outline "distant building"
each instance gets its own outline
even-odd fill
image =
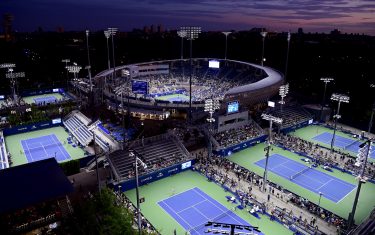
[[[163,33],[164,32],[164,28],[160,23],[157,27],[157,32],[159,33]]]
[[[13,15],[7,13],[3,15],[3,25],[4,37],[6,41],[10,41],[12,38],[12,31],[13,33],[12,27],[12,23],[14,19]]]
[[[331,31],[331,35],[340,35],[341,33],[341,31],[337,29],[333,29],[335,30]]]
[[[304,28],[298,28],[297,34],[298,33],[300,35],[304,34],[303,29]]]

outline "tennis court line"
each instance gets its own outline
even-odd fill
[[[331,179],[325,183],[318,188],[317,189],[317,190],[321,190],[320,189],[328,184],[334,180],[335,179]]]
[[[190,227],[189,230],[190,231],[191,229],[196,231],[197,232],[192,225],[188,223],[185,219],[175,212],[173,208],[171,208],[168,204],[163,201],[160,203],[164,203],[164,205],[165,205],[174,213],[183,221]],[[176,218],[175,221],[179,224],[180,224],[178,220],[177,222]],[[174,218],[173,215],[172,217]]]
[[[208,200],[206,199],[203,200],[195,204],[181,210],[182,211],[180,211],[176,213],[180,213],[187,210],[188,209],[196,207],[195,206],[200,204]]]
[[[58,141],[57,144],[55,138],[56,139],[57,138],[56,135],[52,134],[54,135],[50,135],[52,140],[53,140],[54,143],[58,145],[57,146],[60,152],[61,152],[65,159],[64,160],[70,159],[70,155],[69,157],[66,157],[66,151],[62,151],[60,147],[61,147],[60,145],[61,143],[58,139],[57,142]]]
[[[26,140],[24,140],[26,146],[29,153],[29,155],[33,163],[35,161],[32,156],[31,152],[29,148]]]
[[[242,223],[239,221],[230,214],[229,214],[230,212],[234,213],[232,211],[224,206],[227,210],[228,211],[225,211],[223,210],[214,203],[209,200],[207,200],[207,198],[198,191],[196,192],[202,196],[202,197],[206,198],[207,202],[208,201],[222,212],[225,213],[229,213],[226,215],[229,216],[233,219],[240,224]],[[196,189],[194,188],[193,190],[195,191]]]
[[[351,191],[346,194],[348,195],[346,195],[340,199],[337,203],[337,204],[347,197],[347,196],[353,192],[357,187],[356,185]]]
[[[159,201],[156,203],[162,202],[163,202],[163,201],[176,196],[182,194],[195,188],[195,187],[188,189],[184,191],[173,195]]]

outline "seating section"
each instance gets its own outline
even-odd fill
[[[243,142],[253,139],[262,135],[263,134],[259,128],[254,124],[256,123],[252,123],[241,127],[240,128],[232,129],[214,134],[213,136],[218,143],[221,147],[227,147],[242,143]]]
[[[279,117],[283,119],[282,128],[285,128],[297,125],[298,124],[303,122],[312,118],[312,115],[306,111],[298,105],[293,106],[283,107],[283,109],[281,109],[278,105],[272,112],[273,116]]]
[[[5,145],[4,138],[2,132],[0,134],[0,165],[0,170],[3,169],[8,168],[9,166],[9,161],[8,156]]]
[[[138,144],[134,145],[133,148],[137,154],[148,166],[146,170],[139,169],[140,174],[151,172],[180,162],[188,159],[189,157],[179,144],[174,140],[170,137],[168,138],[163,138],[155,141],[146,139],[144,140],[144,144],[137,142]],[[111,163],[115,169],[117,173],[120,178],[125,179],[134,177],[134,158],[130,158],[128,150],[120,150],[114,152],[110,154],[109,159]]]
[[[89,131],[87,126],[80,120],[82,119],[77,118],[76,115],[73,115],[64,121],[64,125],[73,135],[78,140],[81,145],[85,146],[89,144],[92,140],[93,138],[93,134]]]

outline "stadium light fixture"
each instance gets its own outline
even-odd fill
[[[189,88],[189,121],[193,120],[192,119],[192,79],[193,73],[192,54],[192,46],[193,46],[192,42],[193,40],[198,38],[200,33],[201,33],[201,27],[195,26],[185,26],[180,28],[181,31],[185,31],[187,34],[187,39],[190,40],[190,69]]]
[[[181,60],[183,60],[183,42],[184,38],[188,37],[187,36],[187,32],[184,30],[181,30],[177,31],[178,36],[181,37]]]
[[[68,64],[70,61],[70,59],[62,59],[61,62],[64,63],[65,63],[65,67],[63,68],[67,69]],[[68,70],[66,70],[66,74],[67,88],[68,86],[68,81],[69,79]]]
[[[109,46],[109,38],[111,35],[111,34],[107,29],[106,31],[105,29],[104,34],[106,38],[107,54],[108,66],[108,70],[110,70],[110,61]]]
[[[114,38],[114,34],[115,36],[118,30],[117,28],[108,28],[108,30],[107,30],[109,33],[111,37],[112,44],[112,48],[113,64],[113,75],[112,77],[114,80],[116,71],[115,60],[115,51]]]
[[[263,190],[264,192],[266,188],[267,178],[267,174],[268,168],[267,170],[268,165],[269,153],[271,146],[272,130],[272,126],[273,122],[280,124],[282,124],[283,120],[284,119],[267,114],[262,114],[261,116],[263,120],[269,121],[269,132],[267,144],[267,147],[265,148],[266,152],[266,161],[264,173],[263,180]]]
[[[86,35],[86,42],[87,54],[88,62],[88,66],[84,67],[88,70],[89,81],[90,83],[90,92],[92,92],[92,85],[91,68],[90,56],[89,47],[89,35],[90,31],[88,30],[85,31]]]
[[[75,65],[69,65],[71,66],[67,66],[66,69],[69,71],[67,72],[73,73],[75,79],[77,78],[77,74],[79,73],[82,68],[81,66]]]
[[[324,82],[325,86],[324,84],[324,90],[322,102],[321,106],[320,115],[320,121],[324,120],[323,119],[323,109],[325,105],[326,93],[327,85],[332,81],[334,81],[334,79],[329,77],[323,77],[325,78],[320,78],[321,81]]]
[[[349,214],[348,223],[348,231],[349,231],[354,223],[354,219],[358,201],[360,195],[361,185],[367,181],[367,177],[365,177],[365,175],[366,167],[369,155],[371,152],[372,148],[373,140],[369,139],[364,143],[359,146],[358,154],[357,157],[355,165],[362,168],[361,169],[359,175],[355,178],[358,180],[358,184],[356,193],[351,213]]]
[[[375,99],[374,102],[372,106],[371,115],[368,127],[368,134],[372,133],[371,132],[372,127],[373,119],[375,108]],[[370,88],[374,89],[375,88],[375,84],[370,84]]]
[[[228,31],[226,32],[222,32],[225,36],[225,60],[227,60],[227,39],[229,35],[229,34],[233,33]]]
[[[287,75],[288,65],[289,59],[289,55],[290,45],[291,35],[290,30],[287,35],[287,48],[286,61],[284,75],[284,79],[286,82]]]
[[[267,34],[268,33],[264,31],[260,33],[262,37],[262,53],[261,66],[263,67],[265,59],[264,56],[265,39],[265,38]]]
[[[129,150],[129,156],[131,159],[134,158],[135,164],[135,168],[136,186],[136,194],[137,204],[138,228],[139,235],[141,235],[141,221],[140,208],[139,189],[139,181],[138,168],[138,164],[140,164],[145,170],[147,167],[147,165],[135,154],[134,150]]]
[[[334,141],[335,141],[335,137],[337,126],[337,120],[341,118],[340,113],[339,115],[340,107],[341,103],[349,103],[350,97],[346,95],[334,93],[333,95],[332,93],[331,99],[332,101],[336,101],[338,102],[338,106],[336,114],[333,116],[334,120],[334,131],[331,142],[331,152],[333,151]]]
[[[24,78],[25,76],[25,72],[19,72],[13,73],[13,68],[15,67],[11,66],[13,67],[8,67],[8,73],[6,73],[6,78],[10,79],[11,87],[12,91],[13,101],[14,103],[18,103],[18,99],[16,91],[17,79],[18,78]]]
[[[208,150],[208,158],[211,158],[212,154],[212,147],[211,134],[213,130],[213,124],[215,121],[215,119],[213,117],[214,112],[221,107],[218,99],[214,99],[210,98],[212,99],[206,99],[205,102],[204,111],[210,114],[209,118],[207,118],[207,122],[209,122],[208,137],[208,145],[209,143]],[[206,173],[207,175],[208,165],[208,161],[206,161]]]
[[[285,103],[284,99],[289,92],[289,84],[284,85],[280,86],[279,90],[279,94],[281,98],[281,101],[279,101],[279,104],[284,105],[282,104],[286,104]]]
[[[2,63],[4,64],[0,64],[0,68],[5,68],[5,69],[17,67],[16,66],[14,63]]]

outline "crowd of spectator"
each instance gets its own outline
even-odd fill
[[[260,136],[263,134],[257,127],[254,123],[251,123],[244,126],[238,128],[216,133],[213,135],[215,139],[221,147],[227,147],[235,145]]]
[[[138,213],[136,208],[125,195],[124,193],[120,192],[114,191],[115,197],[116,195],[116,200],[117,206],[122,206],[128,209],[134,216],[133,225],[136,226],[138,225]],[[155,228],[153,226],[141,213],[141,224],[142,230],[144,230],[147,234],[151,234],[151,233],[155,234],[159,234]]]
[[[249,208],[250,212],[254,206],[259,207],[259,212],[267,212],[272,220],[276,218],[280,221],[290,226],[295,226],[310,231],[318,231],[316,217],[327,223],[327,225],[334,225],[337,231],[345,227],[345,220],[307,200],[285,189],[278,185],[268,182],[263,192],[263,178],[245,168],[222,157],[217,156],[207,159],[205,152],[197,152],[196,155],[197,162],[193,168],[236,193],[240,201],[241,205],[251,204],[253,207]],[[292,204],[307,212],[310,217],[305,214],[297,213],[291,209],[277,207],[270,198],[275,197],[287,204]],[[261,194],[268,195],[267,200],[263,200],[255,195],[255,191]],[[247,189],[241,188],[239,182],[244,181],[250,185]],[[288,214],[289,220],[283,215]]]
[[[360,169],[359,167],[355,166],[355,159],[348,153],[342,151],[336,150],[331,151],[316,144],[300,138],[295,136],[280,134],[274,134],[273,140],[274,138],[275,143],[283,146],[296,152],[304,153],[312,158],[320,165],[331,167],[335,166],[350,172],[354,174],[358,174]],[[368,178],[375,179],[375,167],[373,162],[369,161],[366,168],[365,174]]]

